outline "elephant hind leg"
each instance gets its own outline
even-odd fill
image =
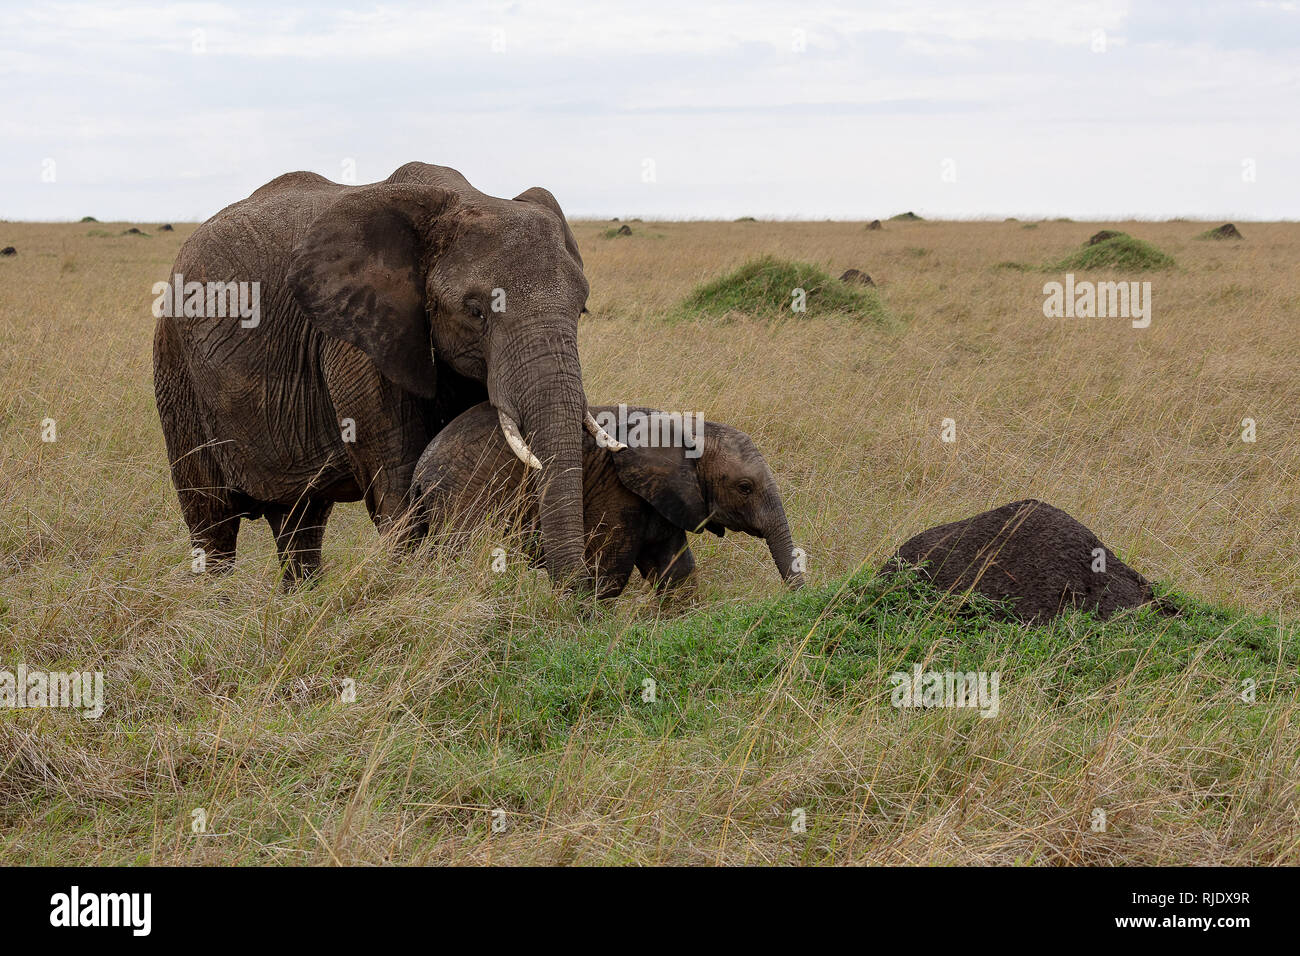
[[[321,550],[326,523],[333,506],[332,502],[319,499],[303,499],[290,508],[267,506],[265,513],[273,533],[284,574],[283,585],[288,589],[316,575],[321,566]]]
[[[192,548],[202,551],[207,572],[223,573],[232,569],[236,555],[238,534],[242,520],[259,518],[261,512],[251,499],[224,486],[224,481],[214,462],[204,462],[205,452],[199,449],[172,466],[173,476],[183,517],[189,530]]]
[[[214,463],[203,462],[204,451],[197,451],[188,457],[193,460],[173,464],[172,470],[182,514],[189,530],[192,548],[202,551],[206,570],[211,573],[225,573],[232,569],[236,555],[238,535],[242,520],[254,520],[262,515],[261,507],[247,496],[224,486],[224,481]]]
[[[219,574],[229,572],[233,567],[242,515],[232,509],[223,514],[209,505],[186,508],[185,494],[182,494],[182,508],[189,526],[192,546],[202,553],[207,572]],[[201,510],[203,514],[195,519],[191,519],[191,513]]]
[[[155,393],[174,485],[193,548],[201,551],[206,571],[224,572],[232,566],[241,518],[250,517],[247,506],[252,503],[228,486],[201,420],[201,407],[170,321],[162,318],[155,333]]]

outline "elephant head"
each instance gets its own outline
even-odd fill
[[[287,280],[297,302],[316,327],[363,350],[386,378],[418,396],[433,397],[437,386],[435,357],[459,374],[484,384],[512,447],[527,463],[546,470],[541,515],[548,568],[554,580],[587,587],[590,579],[583,564],[582,426],[597,427],[587,411],[577,348],[577,323],[588,293],[581,257],[558,203],[548,191],[535,187],[508,201],[481,194],[451,169],[410,163],[381,183],[347,189],[313,222],[293,253]]]
[[[620,483],[646,501],[671,524],[690,532],[708,530],[721,537],[729,529],[765,539],[774,562],[784,581],[794,589],[803,586],[803,572],[794,570],[794,546],[781,495],[771,469],[751,439],[740,430],[714,422],[704,422],[703,437],[697,437],[689,455],[683,447],[643,447],[634,442],[613,457]]]

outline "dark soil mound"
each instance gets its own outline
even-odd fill
[[[922,218],[911,211],[909,211],[892,216],[890,221],[922,221]]]
[[[144,235],[143,231],[136,227],[131,227],[124,231],[122,235]]]
[[[875,284],[869,275],[851,267],[840,276],[840,282],[852,283],[856,283],[868,286],[874,286]]]
[[[874,219],[876,220],[871,221],[866,228],[873,231],[878,230],[883,230],[883,225],[879,219]]]
[[[167,232],[174,231],[172,224],[164,224],[159,227],[159,232]]]
[[[1233,223],[1227,223],[1221,226],[1203,233],[1199,238],[1215,240],[1221,240],[1234,239],[1238,240],[1245,239]]]
[[[939,588],[958,593],[972,589],[994,600],[1010,602],[1010,618],[1031,623],[1044,623],[1074,605],[1105,618],[1122,609],[1139,606],[1154,601],[1152,587],[1145,578],[1122,562],[1085,526],[1061,510],[1037,500],[1028,499],[924,531],[904,543],[891,561],[921,567],[920,574]],[[1104,552],[1104,571],[1093,569],[1098,563],[1097,549]]]
[[[1090,237],[1086,245],[1091,246],[1126,234],[1113,230],[1101,230]]]
[[[628,225],[624,224],[617,230],[617,234],[626,236],[632,234],[632,231]]]
[[[17,251],[15,247],[11,246],[7,246],[0,250],[0,256],[11,256],[16,255]]]

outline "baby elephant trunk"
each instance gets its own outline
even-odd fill
[[[804,584],[801,555],[797,562],[791,533],[780,496],[774,490],[769,493],[770,499],[768,513],[770,517],[764,536],[773,560],[782,578],[791,589],[801,588]]]

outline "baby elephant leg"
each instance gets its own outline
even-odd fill
[[[673,536],[646,544],[639,555],[636,566],[644,578],[652,583],[660,590],[675,587],[691,575],[695,567],[695,562],[684,532],[678,531]]]

